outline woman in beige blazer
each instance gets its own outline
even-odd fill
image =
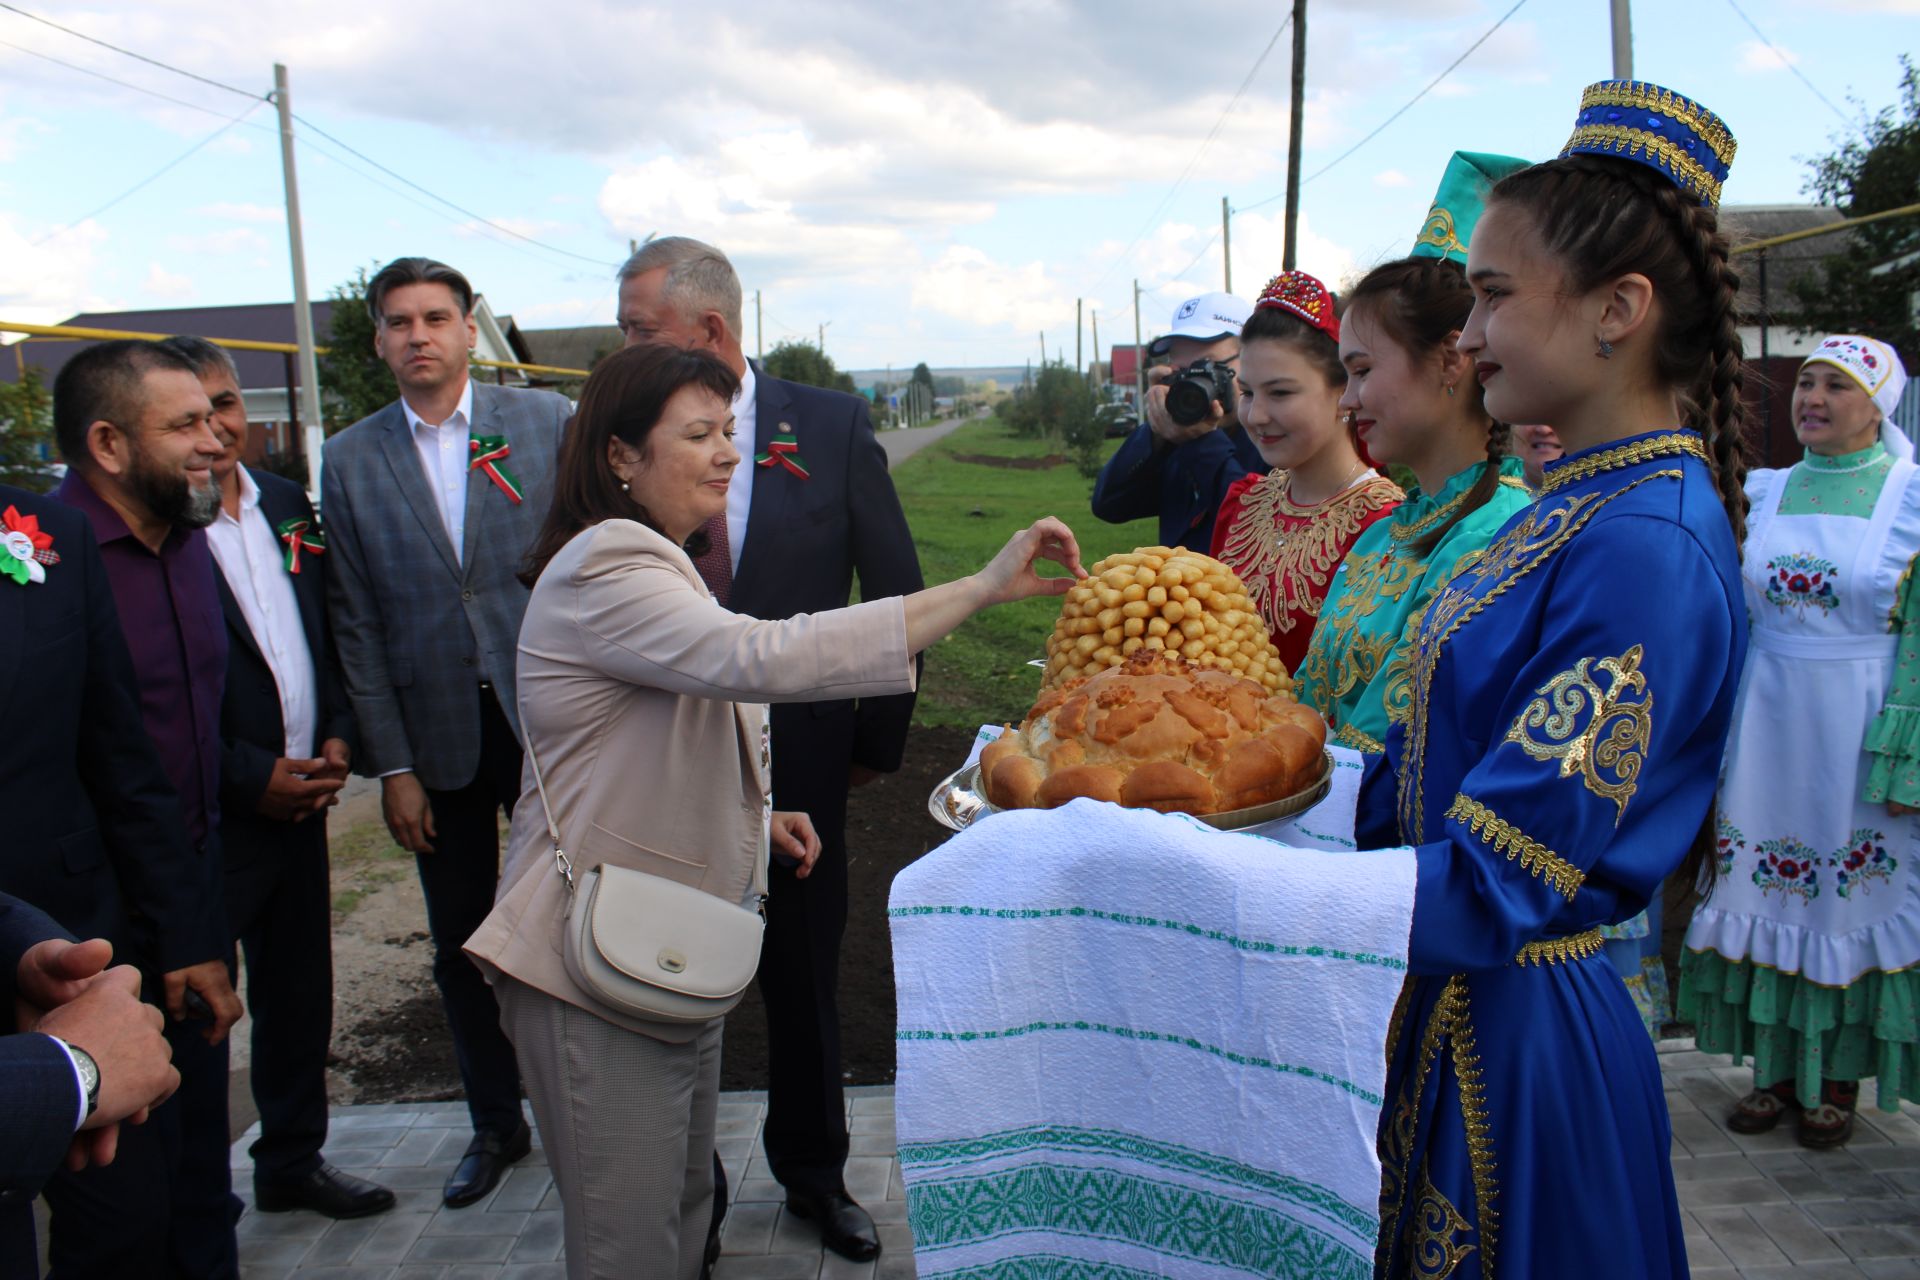
[[[683,548],[710,517],[725,511],[728,477],[741,458],[731,443],[735,374],[709,354],[636,346],[609,355],[588,380],[561,452],[552,510],[527,566],[534,585],[521,634],[517,668],[522,727],[539,762],[563,846],[581,869],[607,864],[643,870],[749,906],[755,866],[772,845],[809,869],[820,845],[805,814],[770,812],[765,703],[884,695],[914,688],[914,655],[989,604],[1064,592],[1072,578],[1037,576],[1035,559],[1053,559],[1084,577],[1072,533],[1050,517],[1020,533],[978,574],[913,594],[775,622],[733,614],[713,600]],[[543,807],[529,775],[514,820],[495,909],[466,946],[494,985],[560,1193],[570,1277],[698,1277],[710,1212],[722,1018],[694,1025],[641,1021],[600,1004],[569,977],[560,940],[568,893],[551,855]]]

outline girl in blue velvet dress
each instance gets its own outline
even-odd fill
[[[1408,979],[1392,1025],[1383,1123],[1380,1275],[1543,1278],[1685,1276],[1685,1250],[1669,1161],[1670,1125],[1652,1045],[1597,932],[1642,910],[1700,836],[1709,814],[1747,637],[1737,557],[1743,521],[1736,281],[1714,210],[1735,144],[1717,117],[1657,86],[1616,80],[1587,89],[1577,127],[1562,157],[1501,180],[1468,248],[1475,307],[1457,345],[1475,361],[1489,414],[1501,421],[1551,424],[1567,454],[1547,467],[1540,494],[1428,608],[1412,659],[1410,719],[1391,728],[1382,765],[1369,770],[1360,808],[1362,847],[1412,844],[1419,860]]]

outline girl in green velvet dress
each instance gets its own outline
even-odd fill
[[[1509,429],[1487,415],[1473,365],[1453,344],[1472,309],[1473,295],[1464,275],[1465,242],[1493,180],[1524,167],[1523,160],[1461,152],[1452,158],[1414,256],[1377,267],[1351,292],[1342,322],[1340,354],[1349,376],[1340,406],[1352,414],[1359,436],[1376,463],[1409,468],[1419,482],[1392,515],[1363,531],[1334,576],[1305,659],[1296,673],[1296,695],[1327,718],[1334,741],[1362,752],[1380,753],[1389,724],[1407,715],[1410,654],[1427,604],[1450,578],[1477,559],[1508,519],[1531,503],[1518,459],[1508,456]]]
[[[1791,469],[1752,472],[1747,487],[1752,506],[1744,568],[1752,642],[1724,767],[1719,810],[1720,875],[1690,926],[1682,959],[1680,1013],[1695,1022],[1700,1049],[1754,1059],[1755,1089],[1738,1103],[1727,1123],[1740,1132],[1767,1131],[1797,1102],[1799,1141],[1810,1147],[1838,1146],[1851,1136],[1859,1080],[1876,1075],[1881,1109],[1920,1099],[1920,818],[1920,600],[1913,564],[1920,549],[1920,479],[1907,438],[1889,421],[1906,377],[1892,348],[1870,338],[1840,334],[1823,342],[1801,367],[1790,412],[1806,457]]]

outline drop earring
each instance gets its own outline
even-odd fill
[[[1456,393],[1454,384],[1448,383],[1445,387],[1446,394],[1450,397],[1454,397]]]
[[[1614,345],[1609,341],[1603,338],[1597,338],[1596,354],[1599,358],[1610,359],[1614,352]]]

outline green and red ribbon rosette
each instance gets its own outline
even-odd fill
[[[802,480],[810,479],[810,475],[805,462],[797,452],[797,438],[791,432],[776,434],[764,450],[756,454],[755,461],[758,466],[769,468],[779,465]]]
[[[304,518],[294,517],[281,522],[276,528],[277,535],[285,546],[285,568],[290,575],[300,575],[302,554],[307,553],[315,555],[324,554],[327,548],[324,530],[319,525]]]
[[[0,574],[22,585],[45,583],[46,577],[45,567],[59,563],[60,556],[51,550],[54,538],[40,529],[37,516],[21,514],[14,505],[9,505],[0,516]]]
[[[513,504],[518,505],[524,501],[524,493],[516,477],[503,463],[510,454],[511,449],[504,436],[475,436],[470,439],[470,472],[475,469],[482,470]]]

